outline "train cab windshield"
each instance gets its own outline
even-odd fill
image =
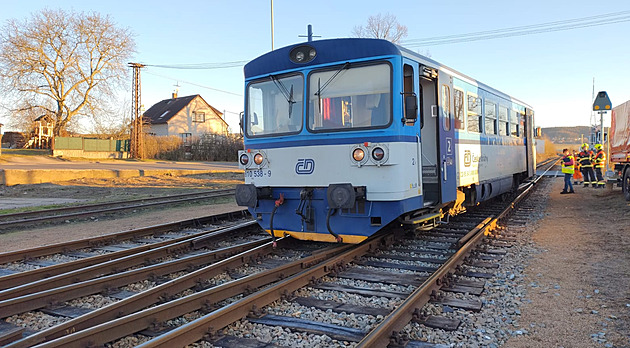
[[[391,121],[391,68],[389,64],[384,63],[375,65],[356,67],[349,67],[345,64],[341,69],[320,71],[315,71],[309,75],[309,91],[308,128],[312,131],[350,130],[348,129],[383,127],[389,125]]]
[[[271,75],[266,79],[252,83],[248,86],[247,93],[247,116],[246,131],[248,136],[264,136],[297,133],[302,130],[303,120],[304,80],[303,75],[282,76],[277,76]]]

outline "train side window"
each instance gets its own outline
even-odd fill
[[[523,138],[525,137],[525,115],[521,113],[520,119],[519,132],[520,137]]]
[[[450,112],[451,107],[450,98],[450,89],[448,86],[444,85],[442,87],[442,99],[443,121],[443,128],[445,131],[449,131],[451,127]]]
[[[454,127],[457,129],[464,129],[464,92],[458,89],[454,89]]]
[[[509,136],[509,131],[508,112],[508,108],[500,105],[499,108],[499,113],[498,117],[499,121],[499,134],[503,136]]]
[[[509,110],[510,124],[510,135],[513,137],[518,137],[519,135],[518,128],[519,130],[519,124],[518,117],[516,111],[512,110]]]
[[[403,112],[406,112],[407,108],[407,97],[416,96],[414,92],[414,77],[413,66],[406,64],[404,64],[403,69],[403,85],[404,83],[403,90],[403,99],[404,107]],[[413,123],[408,123],[411,124]]]
[[[481,105],[482,99],[473,94],[469,93],[467,95],[468,102],[467,125],[467,129],[469,132],[480,133],[482,132],[482,122]]]
[[[486,134],[497,134],[496,121],[496,104],[487,100],[485,103],[485,122],[484,126]]]

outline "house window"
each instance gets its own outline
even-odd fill
[[[183,144],[189,144],[192,140],[192,133],[180,133],[180,136],[182,139]]]
[[[201,123],[205,122],[205,112],[193,112],[192,117],[192,121]]]

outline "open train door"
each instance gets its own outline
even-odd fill
[[[452,93],[453,81],[452,77],[440,71],[438,78],[439,111],[437,120],[439,155],[440,166],[439,169],[441,186],[440,184],[441,202],[443,203],[455,201],[457,197],[457,182],[455,160],[455,133],[452,107],[453,103],[453,95]]]
[[[525,140],[524,138],[526,148],[527,168],[527,173],[528,177],[534,176],[536,172],[536,152],[534,136],[534,112],[531,108],[526,108],[525,117]]]

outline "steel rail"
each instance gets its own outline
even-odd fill
[[[259,240],[243,243],[230,247],[205,252],[174,260],[97,278],[29,294],[6,300],[0,302],[0,313],[5,317],[46,307],[52,303],[59,303],[84,296],[103,292],[107,294],[110,290],[136,282],[177,272],[213,263],[254,248],[271,241],[271,237]]]
[[[142,251],[138,251],[122,257],[114,258],[111,255],[109,261],[97,263],[89,266],[50,276],[24,284],[11,287],[0,291],[0,300],[6,300],[12,298],[50,289],[52,287],[58,287],[118,272],[119,270],[145,264],[147,261],[154,260],[169,256],[174,255],[182,251],[195,249],[195,244],[199,243],[201,239],[205,240],[209,239],[222,239],[237,230],[245,228],[256,224],[255,220],[220,229],[206,235],[190,237],[183,240]],[[2,278],[7,278],[14,275],[10,275]]]
[[[175,230],[180,230],[186,228],[199,226],[205,224],[223,220],[234,220],[238,218],[246,218],[250,216],[246,209],[232,212],[198,218],[184,220],[134,229],[123,232],[119,232],[93,237],[28,249],[9,252],[0,253],[0,264],[8,263],[66,252],[79,249],[95,247],[93,246],[115,243],[151,235],[162,234]]]
[[[192,343],[212,334],[226,326],[245,317],[254,309],[263,307],[281,298],[285,295],[307,285],[313,281],[319,279],[332,272],[336,272],[342,269],[356,258],[376,249],[386,243],[391,242],[394,236],[380,234],[352,247],[351,249],[337,256],[330,258],[260,291],[228,305],[205,316],[159,336],[139,346],[140,347],[182,347]]]
[[[159,197],[147,199],[142,199],[89,205],[73,207],[52,209],[33,212],[17,213],[14,214],[0,215],[0,219],[4,219],[8,217],[14,217],[38,215],[63,211],[72,211],[81,210],[78,212],[56,215],[51,215],[28,218],[16,220],[0,221],[0,229],[15,226],[24,225],[36,222],[49,221],[87,216],[91,215],[108,213],[135,208],[143,208],[160,205],[169,204],[173,204],[195,200],[215,198],[219,197],[230,196],[234,194],[234,190],[230,189],[203,193],[198,193],[193,197],[185,197],[167,200],[163,200],[169,197]],[[144,202],[139,204],[129,205],[128,203]],[[100,209],[84,211],[90,208],[102,208]]]
[[[405,327],[408,323],[414,319],[418,312],[430,299],[433,292],[439,290],[442,286],[448,282],[448,274],[458,266],[464,263],[465,259],[489,232],[496,227],[498,220],[504,218],[515,208],[517,203],[523,200],[531,191],[534,186],[545,174],[537,177],[515,198],[513,202],[509,205],[495,218],[489,218],[485,220],[482,227],[475,227],[476,233],[468,238],[464,245],[443,264],[420,286],[410,294],[408,298],[379,324],[368,333],[356,346],[356,348],[387,347],[390,343],[401,344],[405,342],[394,342],[398,339],[404,340],[404,336],[398,336],[397,333]],[[555,165],[556,160],[545,172]]]
[[[186,275],[162,284],[112,304],[26,337],[5,347],[8,348],[24,348],[93,327],[126,315],[131,314],[172,297],[185,290],[202,286],[204,280],[209,279],[229,269],[240,267],[252,260],[271,253],[274,249],[272,243],[265,244],[255,247],[190,273]],[[277,241],[281,248],[292,242],[284,238]]]
[[[184,297],[91,327],[35,346],[40,348],[49,347],[59,347],[70,348],[75,347],[98,346],[152,327],[158,327],[166,321],[196,310],[203,310],[210,311],[219,302],[243,293],[247,294],[257,288],[266,287],[265,290],[249,295],[245,299],[256,297],[262,293],[266,293],[271,289],[277,289],[277,285],[268,285],[277,282],[285,284],[286,280],[295,279],[295,274],[303,274],[305,269],[319,268],[320,264],[329,264],[331,257],[336,260],[334,256],[347,249],[356,249],[356,245],[344,244],[299,260],[293,261],[280,266],[251,275]],[[300,284],[308,284],[310,277],[300,276],[302,280]],[[268,243],[258,248],[273,248],[273,243]],[[216,313],[225,309],[235,307],[233,303],[222,309],[211,313]],[[251,310],[251,306],[244,309],[243,317]],[[282,294],[282,290],[273,298],[278,299]],[[118,303],[102,308],[108,310]],[[128,298],[132,300],[143,293]],[[244,303],[243,299],[235,303]],[[168,347],[174,347],[182,345],[172,345]],[[147,301],[146,305],[154,304]],[[119,312],[113,311],[114,316]],[[260,303],[269,301],[266,299]],[[331,268],[324,273],[330,272]]]

